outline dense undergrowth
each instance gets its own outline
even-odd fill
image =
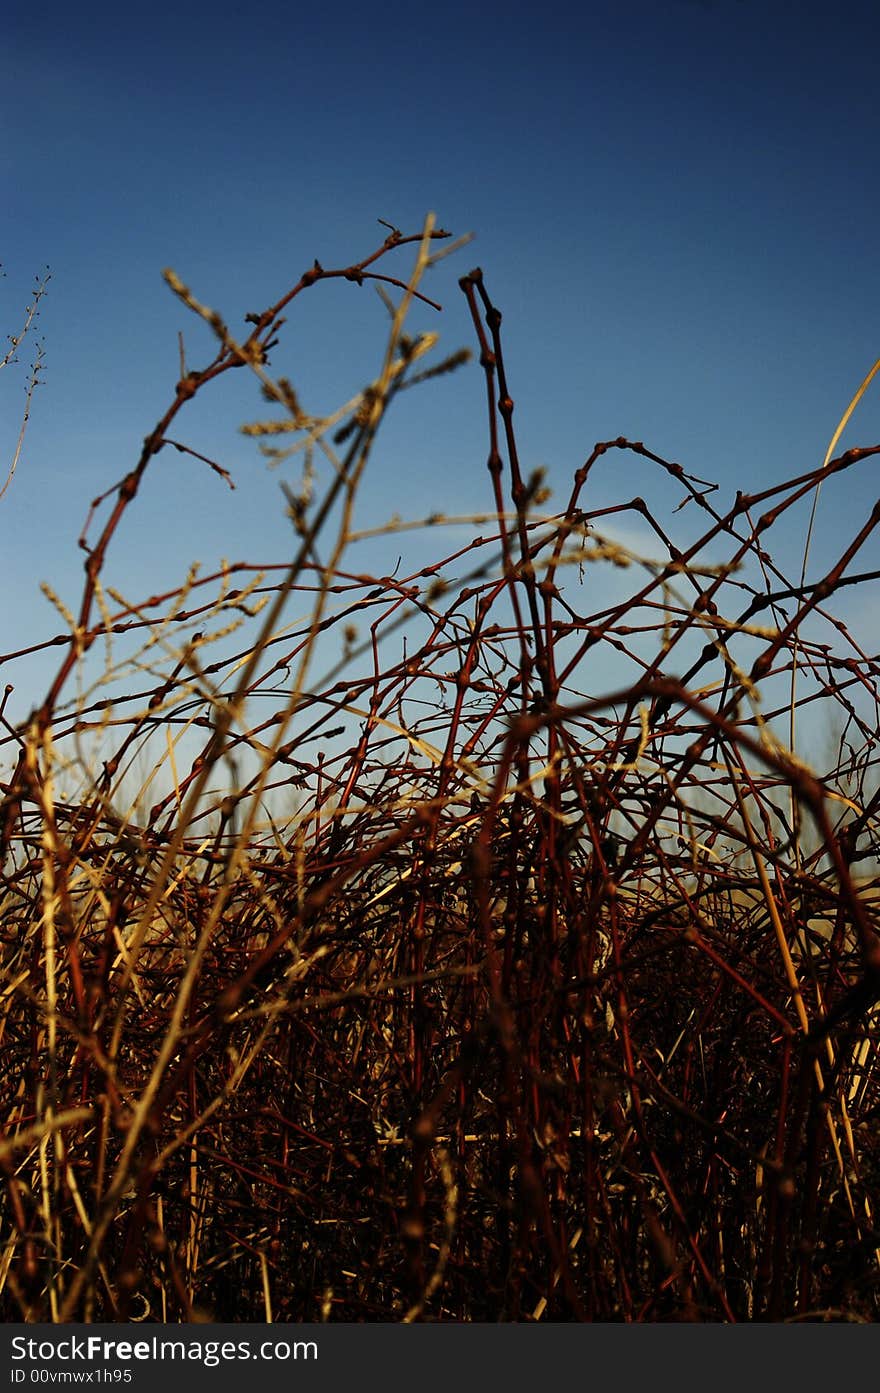
[[[880,448],[858,450],[716,510],[717,492],[635,441],[600,443],[575,473],[567,503],[552,512],[541,474],[521,471],[497,312],[477,270],[463,277],[487,396],[490,513],[460,548],[403,578],[347,570],[357,499],[386,411],[403,388],[458,366],[465,354],[433,364],[434,335],[406,336],[406,317],[447,237],[429,221],[421,237],[392,232],[371,257],[335,272],[316,265],[238,339],[169,272],[171,289],[216,332],[217,353],[203,370],[186,372],[133,468],[90,513],[83,594],[46,697],[23,725],[2,730],[2,1204],[0,1300],[6,1320],[434,1321],[876,1319],[880,1260],[876,916],[878,666],[834,620],[834,592],[858,582],[855,558],[879,517],[859,521],[845,555],[817,580],[792,585],[773,564],[773,533],[803,499]],[[190,399],[242,365],[256,375],[273,417],[248,428],[276,459],[304,450],[303,485],[287,490],[294,558],[282,568],[254,563],[187,580],[135,605],[101,585],[105,557],[151,463]],[[383,277],[390,332],[376,380],[333,419],[309,418],[288,381],[268,371],[285,312],[331,276],[361,283]],[[685,549],[640,498],[591,513],[587,480],[607,452],[633,452],[665,477],[669,505],[703,521]],[[837,745],[826,770],[810,770],[784,737],[818,708]],[[652,558],[635,558],[615,539],[614,522],[629,515],[653,532]],[[409,278],[385,271],[409,247],[417,252]],[[292,602],[311,617],[291,625]]]

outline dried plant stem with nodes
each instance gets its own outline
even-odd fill
[[[29,422],[32,400],[36,389],[42,382],[40,375],[45,367],[45,348],[43,340],[35,337],[41,302],[46,294],[51,275],[47,267],[42,277],[35,282],[18,332],[8,337],[9,347],[0,360],[0,370],[19,363],[19,351],[29,340],[33,340],[33,353],[25,384],[25,402],[21,413],[18,433],[0,490],[0,500],[5,495],[13,480],[21,457],[25,436]]]

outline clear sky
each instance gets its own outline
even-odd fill
[[[174,391],[181,329],[193,364],[208,358],[208,340],[166,288],[159,273],[167,265],[231,323],[277,298],[313,260],[343,265],[366,254],[383,236],[378,217],[415,232],[430,209],[455,233],[474,232],[475,242],[431,273],[443,315],[419,312],[418,325],[440,329],[448,351],[473,340],[457,277],[479,263],[503,320],[525,465],[546,465],[559,504],[595,440],[627,434],[722,487],[722,498],[816,466],[850,397],[880,351],[877,274],[878,176],[876,85],[880,14],[875,3],[757,0],[608,0],[415,4],[173,3],[130,6],[48,1],[6,14],[0,58],[4,103],[0,211],[3,333],[14,332],[33,277],[47,262],[54,273],[40,323],[47,342],[46,385],[38,392],[19,472],[0,504],[3,653],[59,630],[58,619],[37,588],[46,579],[73,606],[79,595],[83,557],[75,543],[90,500],[123,475]],[[206,398],[185,438],[232,470],[236,492],[194,461],[163,451],[117,541],[108,574],[133,597],[181,579],[187,560],[283,560],[291,545],[278,481],[235,427],[262,413],[256,393],[242,382]],[[374,465],[367,507],[369,520],[489,507],[482,377],[475,364],[426,388],[390,425]],[[333,284],[300,299],[279,362],[314,411],[340,404],[377,371],[384,314],[372,290]],[[822,495],[813,571],[832,558],[877,494],[873,461]],[[670,496],[647,467],[620,456],[596,471],[592,501]],[[880,398],[873,391],[859,409],[842,445],[880,440]],[[13,713],[24,715],[51,663],[15,666]],[[5,457],[14,447],[22,377],[0,383]],[[840,602],[873,652],[871,597]],[[793,520],[779,560],[795,571],[807,513]]]

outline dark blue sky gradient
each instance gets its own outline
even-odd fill
[[[6,652],[59,626],[36,584],[45,578],[73,605],[80,591],[82,558],[75,541],[90,498],[122,476],[174,391],[180,328],[192,364],[211,356],[208,337],[164,288],[159,269],[168,264],[232,325],[280,295],[317,256],[326,267],[363,257],[383,236],[377,217],[416,232],[429,209],[454,233],[475,232],[475,243],[431,273],[444,315],[418,312],[417,326],[440,328],[446,350],[473,341],[457,277],[479,263],[503,318],[524,463],[545,465],[559,505],[594,440],[626,434],[720,485],[722,498],[816,466],[854,390],[880,352],[877,282],[878,185],[876,71],[880,24],[876,5],[677,0],[568,4],[241,4],[61,5],[53,1],[6,16],[0,62],[5,107],[0,215],[4,332],[13,332],[33,274],[48,261],[54,274],[42,319],[49,361],[17,477],[0,505],[5,609],[0,650]],[[193,462],[162,452],[110,558],[109,577],[134,597],[181,578],[189,559],[282,560],[290,544],[277,480],[235,428],[262,410],[244,375],[195,408],[186,439],[233,470],[236,493]],[[365,518],[474,510],[489,506],[482,379],[476,365],[401,402],[374,463]],[[287,372],[314,411],[340,404],[377,371],[385,314],[372,290],[333,284],[300,299],[274,370]],[[878,493],[873,465],[823,494],[812,569],[832,560]],[[590,501],[610,503],[640,492],[653,504],[678,498],[646,467],[618,456],[597,470]],[[842,445],[880,440],[877,391],[862,403]],[[880,610],[868,599],[847,598],[848,616],[870,646]],[[778,544],[780,562],[794,572],[803,542],[804,508]],[[21,379],[2,388],[6,454],[15,438]]]

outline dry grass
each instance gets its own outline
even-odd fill
[[[237,338],[172,275],[168,284],[217,334],[217,354],[202,370],[186,372],[131,472],[95,504],[108,518],[88,547],[83,598],[69,621],[57,674],[29,721],[5,734],[12,760],[3,798],[1,1300],[8,1320],[622,1320],[875,1319],[878,1313],[877,948],[877,658],[858,651],[830,608],[878,516],[860,523],[844,556],[816,581],[790,585],[772,562],[772,532],[798,503],[878,449],[855,451],[717,511],[710,486],[636,442],[606,441],[577,469],[566,506],[554,513],[542,477],[521,472],[497,314],[478,271],[463,278],[486,384],[492,509],[458,550],[404,577],[362,576],[348,566],[358,497],[384,415],[402,389],[463,362],[462,353],[433,366],[434,335],[407,335],[406,320],[445,236],[429,222],[419,237],[390,236],[369,258],[334,272],[316,266]],[[296,546],[290,565],[240,565],[133,603],[102,587],[102,570],[120,520],[187,401],[239,365],[254,373],[275,414],[247,429],[267,447],[305,450],[303,483],[287,495]],[[267,363],[287,310],[329,277],[368,281],[411,246],[412,273],[385,278],[391,328],[375,379],[333,418],[313,419]],[[608,452],[627,452],[664,475],[677,532],[636,498],[596,513],[586,504],[589,475]],[[837,737],[826,770],[807,769],[778,731],[818,709]],[[656,555],[642,561],[614,541],[614,521],[631,518],[652,529]]]

